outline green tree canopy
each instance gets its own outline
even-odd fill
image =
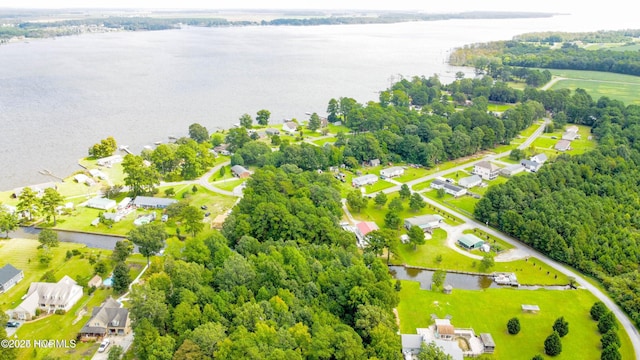
[[[203,143],[208,141],[209,139],[209,133],[207,129],[203,126],[197,123],[194,123],[189,126],[189,137],[198,143]]]
[[[46,247],[50,248],[59,246],[59,243],[58,234],[56,231],[46,228],[45,227],[38,235],[38,241],[42,244],[38,247]]]
[[[562,345],[560,337],[558,333],[555,331],[544,340],[545,355],[546,354],[550,356],[554,356],[559,355],[562,351]]]
[[[90,147],[88,152],[91,157],[98,158],[102,158],[110,156],[117,150],[117,145],[115,139],[112,137],[108,137],[100,141],[100,143],[95,144],[91,147]]]
[[[514,317],[510,319],[507,324],[507,329],[509,333],[510,334],[514,335],[519,333],[520,331],[520,322],[518,318],[516,317]]]
[[[63,205],[64,199],[60,193],[54,188],[46,188],[41,200],[41,204],[43,213],[47,218],[52,217],[53,219],[53,225],[56,226],[57,224],[57,208]]]
[[[161,250],[167,237],[167,233],[165,232],[164,225],[155,223],[150,223],[139,226],[130,231],[127,236],[128,239],[138,246],[140,253],[147,258],[147,265],[150,261],[150,256],[154,255]]]
[[[555,321],[552,327],[553,330],[557,332],[560,337],[563,337],[567,335],[569,331],[569,323],[563,318],[565,317],[560,317],[555,320]]]
[[[269,119],[271,114],[269,110],[263,109],[259,110],[258,109],[256,116],[256,120],[258,124],[264,126],[268,125]]]

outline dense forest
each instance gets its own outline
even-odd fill
[[[131,311],[134,321],[136,355],[141,359],[180,358],[203,359],[303,359],[401,359],[400,340],[392,310],[398,304],[398,297],[391,277],[384,263],[374,255],[362,255],[356,250],[354,235],[339,228],[337,224],[341,210],[336,182],[330,175],[302,171],[291,164],[280,168],[266,167],[257,171],[248,182],[244,197],[234,209],[222,232],[203,238],[187,239],[181,258],[161,257],[151,266],[151,275],[144,285],[135,288],[131,295]]]
[[[635,50],[620,51],[605,49],[589,50],[578,45],[582,43],[609,43],[636,44],[640,34],[640,30],[622,30],[617,31],[582,33],[538,33],[521,35],[509,41],[499,41],[482,44],[469,45],[455,50],[450,57],[451,64],[458,65],[474,66],[478,72],[496,72],[498,68],[507,67],[526,67],[600,71],[640,76],[640,53]]]
[[[492,187],[475,207],[475,216],[481,221],[496,227],[547,254],[554,259],[568,264],[587,274],[600,279],[612,296],[639,326],[640,324],[640,286],[638,268],[640,261],[640,221],[636,215],[640,210],[640,181],[640,107],[636,105],[625,106],[620,102],[602,98],[595,102],[582,90],[567,99],[573,99],[565,109],[570,116],[565,116],[564,110],[560,112],[568,122],[589,124],[600,145],[598,149],[579,156],[560,155],[553,164],[543,167],[538,173],[514,178],[505,184]],[[545,92],[529,92],[545,103],[542,98]]]

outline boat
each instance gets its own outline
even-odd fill
[[[169,134],[168,139],[172,140],[176,140],[176,137],[172,135],[170,135]]]
[[[145,145],[144,148],[145,149],[149,150],[153,150],[153,147],[149,145]]]
[[[153,144],[157,146],[162,144],[162,141],[157,141]]]

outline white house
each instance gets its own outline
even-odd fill
[[[544,164],[548,159],[547,155],[543,153],[541,153],[531,157],[530,160],[536,162],[540,164]]]
[[[120,155],[114,155],[107,157],[101,158],[97,160],[97,165],[101,166],[110,167],[114,164],[123,162],[123,157]]]
[[[0,269],[0,294],[5,292],[22,280],[24,278],[24,274],[22,270],[18,270],[10,264],[7,264]]]
[[[380,175],[383,179],[386,178],[390,178],[403,175],[404,173],[404,168],[397,166],[396,166],[380,170]]]
[[[524,166],[520,164],[515,164],[507,166],[505,168],[501,169],[501,175],[508,177],[512,176],[525,170]]]
[[[407,218],[404,223],[405,228],[408,229],[412,226],[417,226],[421,228],[425,232],[432,232],[434,229],[439,228],[444,219],[442,216],[435,214],[433,215],[425,215]]]
[[[467,189],[460,187],[439,179],[434,179],[430,185],[430,187],[437,190],[440,189],[444,189],[447,194],[451,194],[455,197],[458,197],[467,194]]]
[[[87,207],[94,208],[102,210],[108,210],[113,208],[117,206],[117,204],[115,200],[113,200],[101,197],[94,197],[86,202],[85,205]]]
[[[298,124],[292,121],[287,121],[286,123],[285,121],[282,127],[282,130],[290,134],[294,134],[297,132],[298,128]]]
[[[562,136],[562,139],[572,141],[580,138],[578,126],[568,126]]]
[[[373,174],[369,174],[354,178],[352,180],[352,186],[357,187],[373,184],[378,181],[378,176],[377,176]]]
[[[65,275],[61,280],[56,283],[32,282],[22,303],[11,312],[13,318],[21,320],[30,320],[35,316],[36,308],[44,312],[53,312],[57,310],[69,311],[83,295],[83,289],[74,280]]]
[[[458,185],[465,188],[469,189],[476,186],[480,185],[482,182],[482,178],[478,175],[471,175],[473,176],[465,177],[463,178],[458,181]]]
[[[499,174],[501,168],[494,164],[488,161],[481,161],[474,165],[473,174],[479,175],[482,179],[487,180],[492,180],[497,178]]]
[[[521,161],[521,165],[526,169],[531,172],[537,172],[540,168],[542,165],[542,164],[537,162],[525,159],[524,159],[522,160]]]

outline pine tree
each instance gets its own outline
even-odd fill
[[[562,351],[562,345],[561,340],[559,334],[555,331],[549,336],[548,336],[544,342],[545,353],[550,356],[554,356],[559,355]]]
[[[564,317],[558,317],[560,318],[556,319],[552,327],[554,331],[558,332],[559,336],[563,337],[567,335],[569,331],[569,326],[568,322],[564,320]]]
[[[519,333],[521,328],[520,325],[519,319],[516,317],[514,317],[509,320],[507,324],[508,333],[514,335]]]

